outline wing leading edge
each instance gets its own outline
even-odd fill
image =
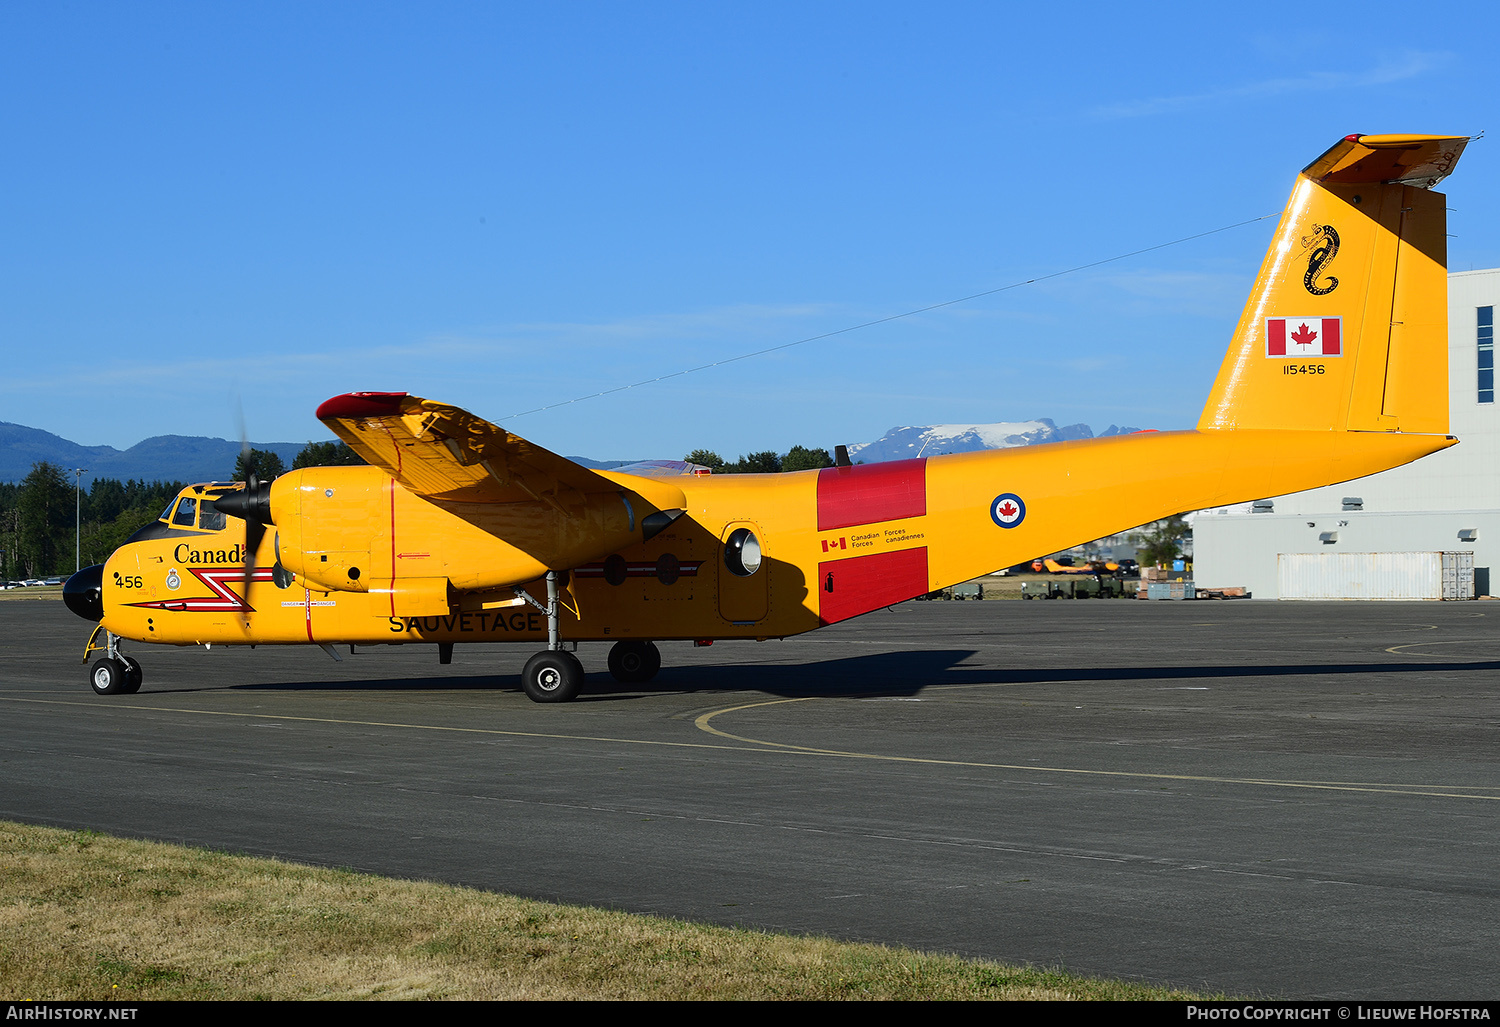
[[[686,504],[681,489],[660,479],[616,474],[612,479],[569,460],[462,409],[402,393],[356,392],[333,397],[319,407],[316,416],[365,460],[388,471],[397,482],[411,492],[436,501],[456,503],[504,503],[541,501],[567,516],[588,494],[621,491],[621,478],[627,478],[627,486],[660,510],[680,509]]]

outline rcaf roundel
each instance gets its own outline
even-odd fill
[[[1011,493],[1007,493],[997,496],[991,503],[991,516],[996,524],[1004,528],[1014,528],[1024,520],[1026,510],[1025,505],[1018,495]]]
[[[1342,357],[1341,317],[1273,317],[1266,320],[1266,355],[1271,358]]]

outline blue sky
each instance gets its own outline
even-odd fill
[[[1176,428],[1194,423],[1273,228],[1274,219],[954,306],[545,412],[508,416],[1278,212],[1300,167],[1348,132],[1496,133],[1498,16],[1476,4],[1259,4],[1230,15],[1215,5],[802,4],[198,4],[33,2],[0,6],[0,338],[0,419],[122,448],[155,434],[236,436],[236,401],[256,440],[326,438],[314,408],[346,390],[405,391],[461,405],[559,452],[625,459],[872,441],[892,425],[1032,419]],[[1448,190],[1451,268],[1500,266],[1500,138],[1472,143]]]

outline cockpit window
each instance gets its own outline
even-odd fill
[[[211,500],[205,500],[200,515],[200,527],[205,530],[219,531],[225,527],[225,515],[214,507]]]
[[[181,526],[194,527],[196,523],[197,500],[192,497],[183,497],[179,502],[176,513],[172,520],[172,524]]]
[[[160,521],[169,521],[171,517],[174,506],[176,502],[176,497],[169,501],[159,518]]]

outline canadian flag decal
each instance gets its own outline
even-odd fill
[[[1266,355],[1273,358],[1342,357],[1341,317],[1275,317],[1266,320]]]

